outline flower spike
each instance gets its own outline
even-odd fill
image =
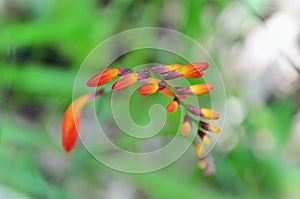
[[[215,89],[211,84],[198,84],[182,87],[178,87],[169,80],[180,78],[200,78],[204,75],[204,71],[209,67],[209,64],[205,62],[195,62],[197,63],[185,64],[172,64],[155,66],[133,72],[133,70],[129,68],[108,68],[92,77],[86,84],[90,87],[97,87],[112,81],[121,75],[122,77],[113,83],[112,88],[113,91],[118,91],[126,89],[136,83],[142,83],[138,90],[139,94],[146,96],[157,93],[161,93],[173,99],[166,107],[166,111],[169,113],[174,113],[182,106],[186,113],[181,126],[181,132],[183,136],[188,136],[191,132],[194,123],[197,123],[198,127],[198,131],[196,137],[192,138],[197,156],[199,166],[205,175],[209,175],[215,172],[215,167],[211,156],[204,156],[205,155],[206,146],[212,144],[208,133],[218,133],[222,130],[218,126],[202,121],[199,122],[191,116],[192,114],[208,120],[220,119],[220,116],[218,112],[186,103],[189,95],[196,95],[208,93]],[[103,89],[94,93],[85,95],[78,98],[69,106],[64,115],[62,123],[62,146],[68,154],[74,147],[78,138],[79,131],[81,124],[81,114],[85,104],[99,96],[103,93]]]

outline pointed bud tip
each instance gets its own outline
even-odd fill
[[[191,64],[197,69],[202,71],[206,70],[209,66],[209,63],[205,62],[196,62]]]
[[[74,147],[75,146],[64,145],[63,143],[63,148],[65,153],[69,154],[72,150]]]

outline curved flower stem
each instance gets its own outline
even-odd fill
[[[88,81],[87,85],[90,87],[97,87],[108,83],[120,76],[123,76],[114,82],[114,83],[109,90],[108,87],[103,87],[91,93],[80,96],[73,101],[69,106],[64,115],[62,123],[62,146],[68,154],[73,149],[77,141],[81,123],[81,114],[84,107],[88,102],[93,101],[97,98],[106,94],[109,94],[113,91],[118,91],[123,90],[138,82],[145,83],[138,90],[139,93],[144,96],[153,94],[159,92],[172,98],[172,100],[166,107],[166,111],[171,114],[181,108],[184,113],[184,118],[181,125],[181,134],[192,143],[194,144],[196,153],[198,156],[200,168],[206,173],[209,174],[215,169],[209,166],[209,160],[199,155],[204,154],[205,145],[210,145],[210,138],[206,131],[214,133],[219,133],[221,129],[212,124],[208,124],[205,119],[219,119],[219,114],[212,110],[191,105],[183,101],[188,98],[188,95],[196,95],[208,93],[214,89],[213,85],[207,84],[198,84],[182,87],[178,87],[168,80],[178,78],[201,78],[204,74],[202,71],[208,68],[209,64],[205,62],[196,62],[198,63],[184,65],[176,64],[156,67],[157,73],[148,68],[136,71],[128,68],[108,68],[94,76]],[[198,129],[196,134],[190,132],[192,131],[193,125],[197,125]]]

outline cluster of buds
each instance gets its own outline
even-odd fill
[[[118,91],[123,90],[138,82],[142,83],[137,92],[145,97],[156,93],[161,93],[173,99],[170,102],[166,107],[166,111],[169,113],[175,113],[179,108],[183,108],[186,110],[183,122],[181,126],[181,132],[183,136],[189,135],[192,129],[193,123],[196,123],[198,127],[197,136],[194,138],[193,143],[195,147],[195,151],[198,158],[200,168],[203,169],[204,174],[210,174],[214,172],[214,164],[211,156],[204,157],[204,146],[210,144],[211,140],[209,136],[210,133],[219,133],[221,129],[206,120],[212,120],[219,119],[219,114],[215,111],[205,108],[194,106],[190,104],[186,104],[185,101],[191,95],[198,95],[208,93],[214,89],[213,85],[207,84],[198,84],[182,87],[178,87],[169,81],[170,80],[178,78],[200,78],[204,75],[204,71],[209,67],[209,64],[205,62],[196,62],[196,63],[184,65],[179,64],[163,65],[149,67],[140,71],[134,71],[130,68],[108,68],[92,77],[87,83],[87,86],[92,87],[99,87],[121,76],[110,88],[114,91]],[[86,103],[100,96],[105,92],[101,88],[94,93],[84,95],[76,99],[68,108],[63,118],[62,131],[62,143],[64,150],[68,153],[72,150],[75,145],[78,138],[78,129],[80,129],[81,117],[81,113],[82,109]]]

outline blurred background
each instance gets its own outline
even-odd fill
[[[192,198],[277,198],[292,199],[300,198],[300,86],[299,82],[300,60],[300,1],[296,0],[168,0],[164,1],[152,0],[90,0],[84,1],[58,0],[0,0],[0,109],[0,199],[70,199],[99,198],[103,199]],[[159,171],[146,174],[128,174],[119,172],[106,167],[97,161],[79,144],[73,153],[66,155],[60,144],[61,120],[64,112],[71,101],[74,80],[81,63],[93,48],[102,41],[115,34],[125,30],[145,26],[155,26],[177,30],[193,38],[207,49],[221,71],[226,89],[227,114],[224,129],[213,153],[217,170],[213,176],[204,176],[198,168],[192,148],[173,164]],[[116,64],[127,66],[134,66],[155,61],[176,62],[178,58],[166,57],[160,53],[154,54],[147,51],[139,51],[117,60]],[[142,117],[132,108],[133,118],[147,124]]]

